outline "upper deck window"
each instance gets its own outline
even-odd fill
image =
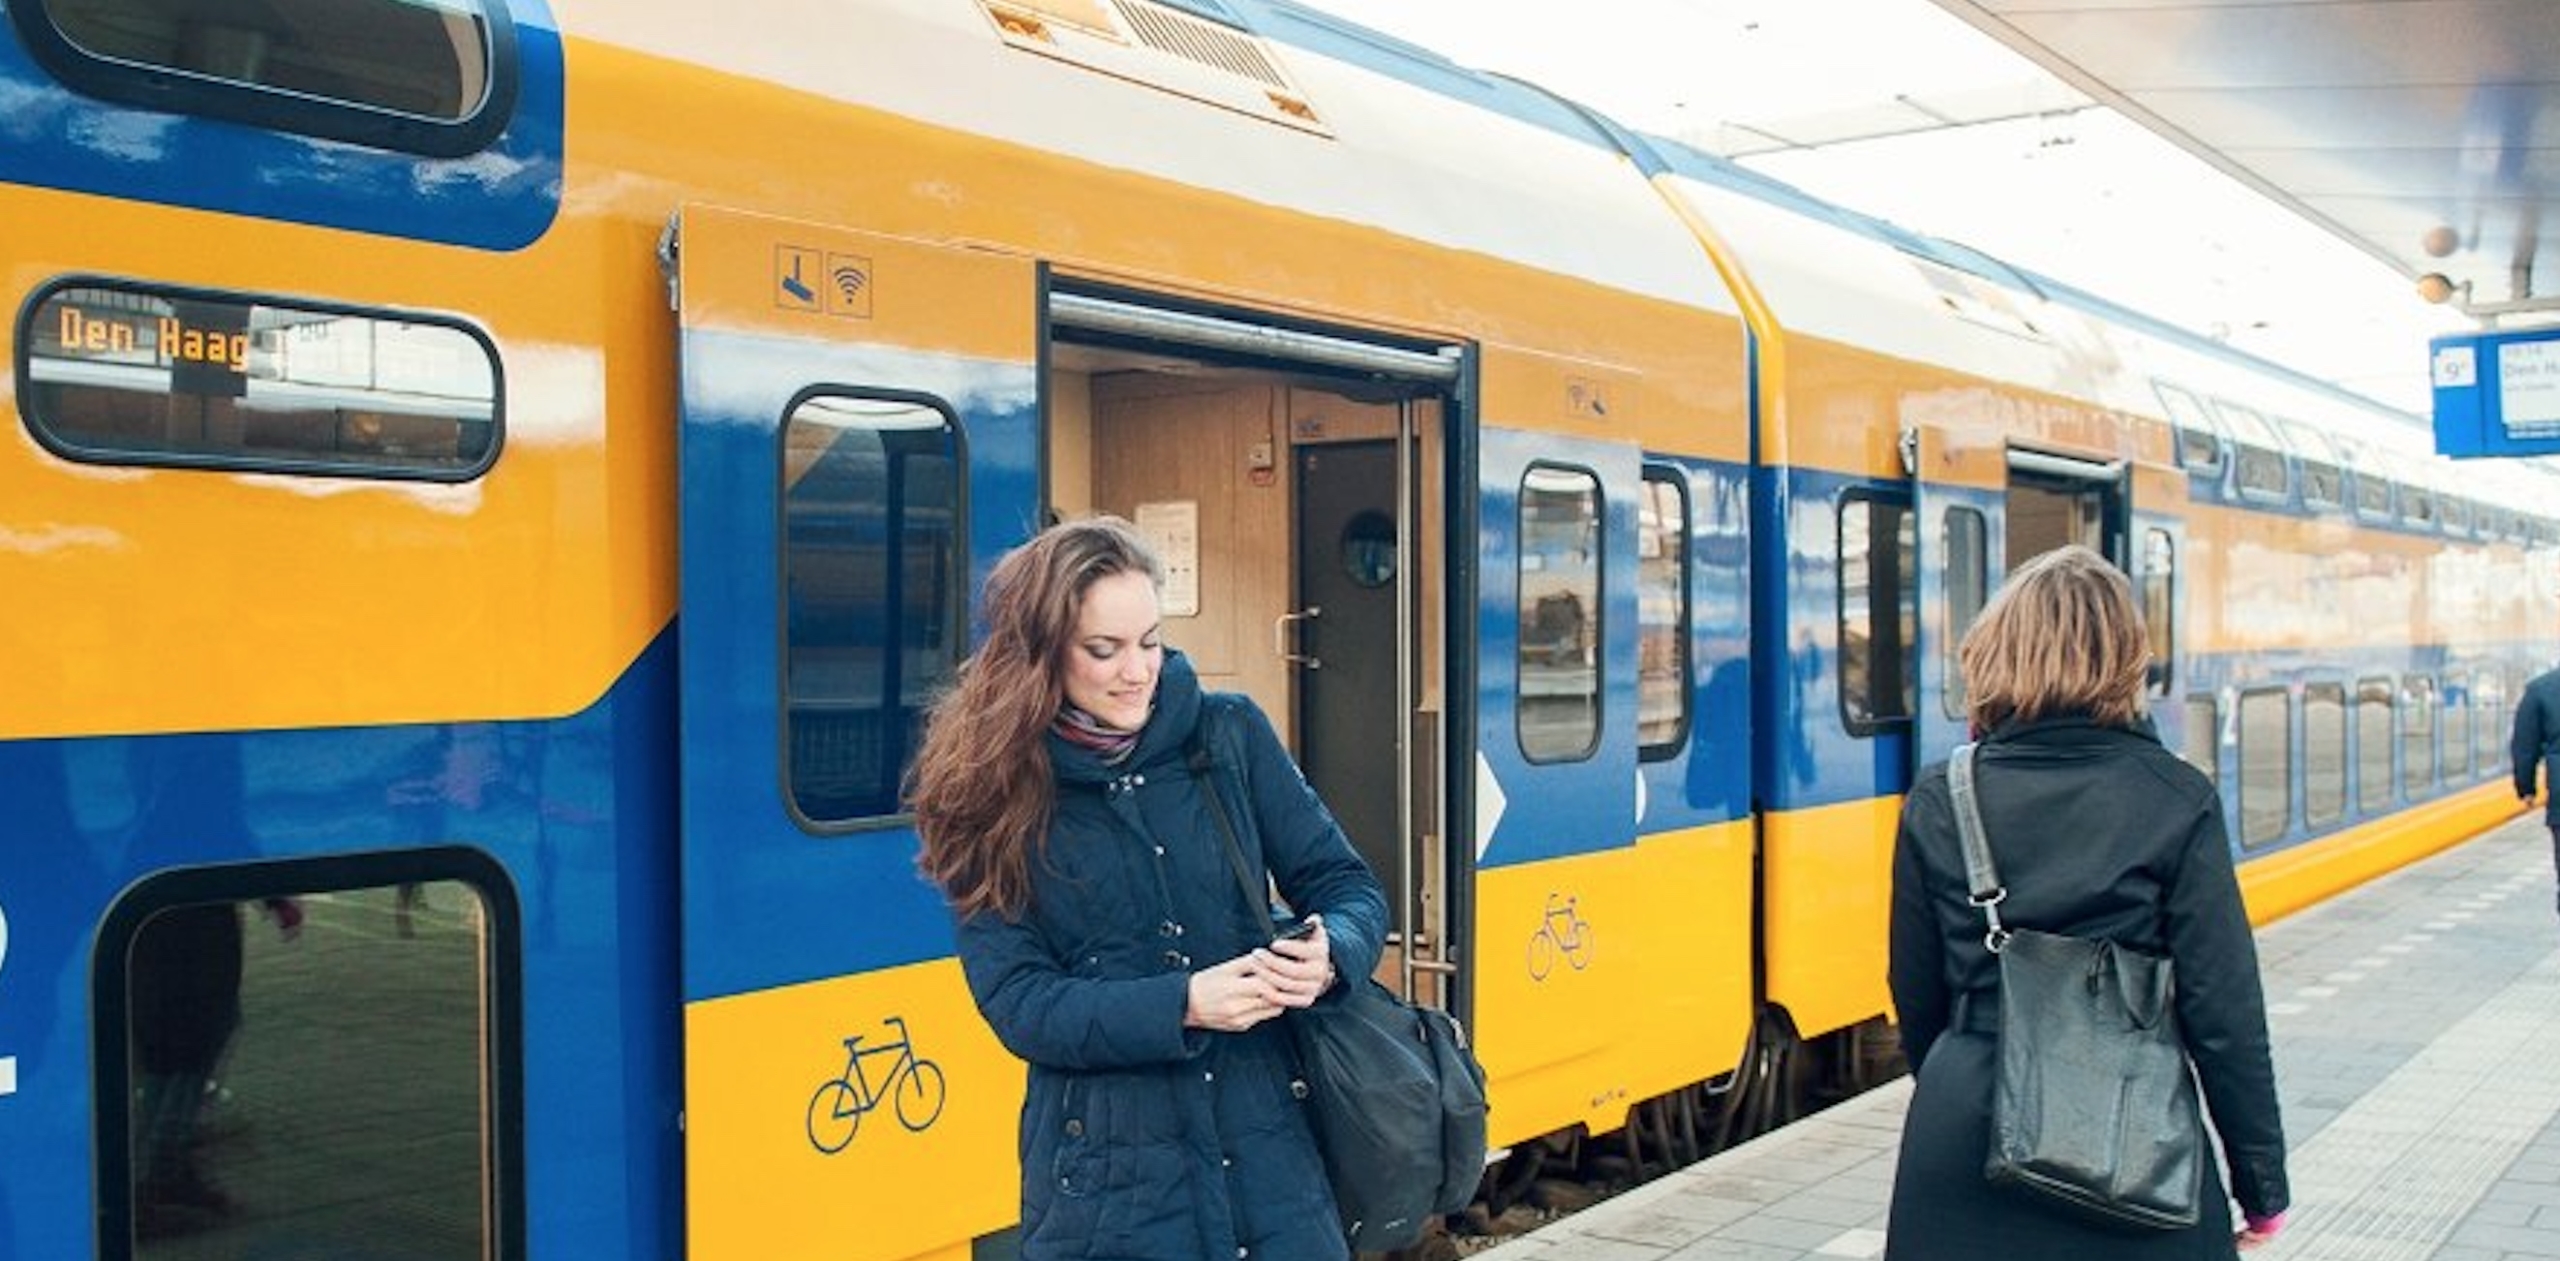
[[[2250,496],[2280,499],[2291,494],[2291,473],[2282,441],[2264,417],[2253,409],[2225,400],[2216,400],[2216,410],[2233,436],[2235,450],[2234,481],[2239,490]]]
[[[2185,469],[2210,476],[2218,475],[2223,471],[2224,439],[2209,412],[2193,394],[2174,386],[2155,382],[2154,388],[2172,422],[2176,436],[2179,462]]]
[[[478,151],[504,128],[514,98],[514,35],[501,0],[34,0],[10,6],[11,15],[36,59],[65,83],[97,97],[150,109],[171,110],[432,156],[451,157]]]
[[[495,350],[478,331],[446,319],[385,311],[366,311],[92,278],[53,286],[25,308],[16,339],[19,408],[37,440],[58,455],[81,462],[262,470],[366,477],[458,481],[477,476],[495,460],[501,440],[500,371]]]

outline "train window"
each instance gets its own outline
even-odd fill
[[[475,477],[495,461],[501,442],[500,366],[494,348],[479,331],[447,319],[96,279],[53,284],[22,310],[16,366],[22,415],[36,439],[57,455],[80,462],[255,470],[357,477],[458,481]]]
[[[2401,681],[2400,740],[2402,752],[2402,783],[2412,800],[2423,794],[2434,784],[2436,776],[2435,723],[2436,684],[2431,677],[2412,675]]]
[[[2154,388],[2169,416],[2175,431],[2179,464],[2190,472],[2218,478],[2223,470],[2225,441],[2207,409],[2193,394],[2177,387],[2155,381]]]
[[[784,777],[790,805],[804,822],[821,827],[897,815],[901,777],[921,734],[926,708],[953,675],[964,646],[966,568],[960,499],[960,430],[938,403],[915,398],[819,393],[798,400],[781,431],[781,597]]]
[[[2392,755],[2394,686],[2388,678],[2367,678],[2357,683],[2355,727],[2357,750],[2357,807],[2365,817],[2389,812],[2393,799]]]
[[[2304,816],[2306,824],[2316,827],[2337,823],[2345,818],[2347,799],[2347,711],[2344,686],[2335,683],[2305,685],[2303,715]]]
[[[1857,492],[1843,497],[1839,511],[1839,598],[1838,643],[1840,691],[1844,720],[1852,734],[1864,735],[1911,718],[1917,709],[1912,654],[1917,626],[1917,596],[1911,560],[1917,549],[1916,520],[1908,505]]]
[[[2176,568],[2175,541],[2166,530],[2153,529],[2146,531],[2140,589],[2150,657],[2146,672],[2150,696],[2166,697],[2173,691],[2176,648],[2174,602]]]
[[[1685,480],[1675,468],[1647,467],[1638,515],[1638,734],[1641,757],[1649,760],[1673,756],[1686,741],[1690,720],[1690,630],[1689,544],[1691,517]]]
[[[2219,705],[2213,692],[2189,693],[2185,703],[2185,720],[2181,756],[2211,780],[2219,782]]]
[[[2354,439],[2339,435],[2333,442],[2351,473],[2351,493],[2354,512],[2360,518],[2387,523],[2393,516],[2391,484],[2369,447]]]
[[[2268,499],[2288,498],[2292,488],[2289,462],[2279,438],[2267,420],[2255,410],[2226,400],[2216,400],[2216,410],[2234,437],[2233,484],[2246,496]]]
[[[479,151],[505,129],[517,90],[514,30],[502,2],[477,0],[267,0],[255,5],[209,3],[205,0],[32,0],[10,6],[10,14],[36,59],[66,84],[101,98],[156,111],[175,111],[430,156],[457,157]]]
[[[1524,475],[1519,502],[1518,614],[1519,618],[1517,729],[1523,755],[1533,763],[1587,759],[1598,748],[1601,683],[1599,671],[1602,503],[1598,477],[1586,470],[1534,464]]]
[[[2448,784],[2470,778],[2473,767],[2473,706],[2468,676],[2449,673],[2444,680],[2440,697],[2441,771]]]
[[[1942,579],[1944,633],[1940,640],[1945,716],[1960,719],[1967,715],[1967,696],[1958,651],[1963,639],[1988,601],[1989,567],[1987,522],[1983,513],[1973,508],[1949,507],[1942,518],[1944,565]]]
[[[2336,508],[2344,505],[2344,475],[2336,453],[2324,434],[2304,423],[2286,418],[2276,419],[2296,453],[2305,505],[2314,508]]]
[[[428,1261],[474,1261],[521,1249],[520,1096],[516,916],[505,874],[477,852],[440,849],[279,864],[181,869],[148,878],[120,897],[102,925],[93,965],[99,1211],[108,1237],[100,1256],[159,1261],[212,1256],[370,1255],[395,1236],[402,1255]]]
[[[2293,762],[2290,694],[2282,687],[2245,692],[2240,697],[2238,711],[2240,740],[2238,754],[2241,842],[2245,848],[2259,848],[2281,839],[2290,821],[2289,789]]]
[[[2399,517],[2402,523],[2432,533],[2437,527],[2440,515],[2436,494],[2432,489],[2409,483],[2402,483],[2398,497]]]
[[[2484,776],[2508,768],[2507,743],[2508,728],[2505,713],[2505,681],[2501,671],[2493,668],[2481,671],[2474,676],[2475,733],[2478,752],[2477,766]]]
[[[2438,502],[2441,524],[2446,533],[2467,538],[2472,533],[2475,519],[2474,507],[2470,500],[2461,496],[2447,494],[2440,497]]]

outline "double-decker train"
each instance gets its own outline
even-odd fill
[[[974,1014],[899,797],[924,712],[972,643],[972,591],[995,557],[1051,519],[1108,511],[1136,521],[1167,557],[1166,631],[1212,686],[1256,696],[1392,893],[1391,984],[1463,1015],[1492,1082],[1490,1201],[1597,1149],[1644,1166],[1696,1156],[1896,1070],[1882,960],[1887,863],[1900,793],[1964,734],[1951,648],[2009,566],[2066,541],[2099,547],[2136,580],[2157,643],[2151,705],[2162,736],[2220,783],[2255,915],[2298,909],[2505,816],[2504,703],[2555,650],[2555,481],[2511,464],[2448,471],[2413,419],[1972,252],[1827,205],[1559,98],[1281,0],[774,0],[735,9],[649,0],[0,0],[0,342],[9,363],[0,506],[0,1255],[16,1258],[954,1258],[1008,1253],[1021,1073]]]

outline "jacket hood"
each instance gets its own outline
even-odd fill
[[[1130,756],[1108,764],[1096,753],[1049,732],[1048,747],[1056,775],[1062,783],[1105,783],[1130,771],[1184,758],[1201,709],[1201,689],[1194,669],[1180,651],[1167,646],[1149,717]]]

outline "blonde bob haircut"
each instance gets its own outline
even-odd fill
[[[2004,723],[2076,716],[2107,726],[2130,726],[2144,714],[2149,647],[2145,624],[2126,576],[2096,552],[2079,544],[2037,555],[2011,574],[1964,637],[1959,650],[1969,718],[1977,731],[1989,731]]]

